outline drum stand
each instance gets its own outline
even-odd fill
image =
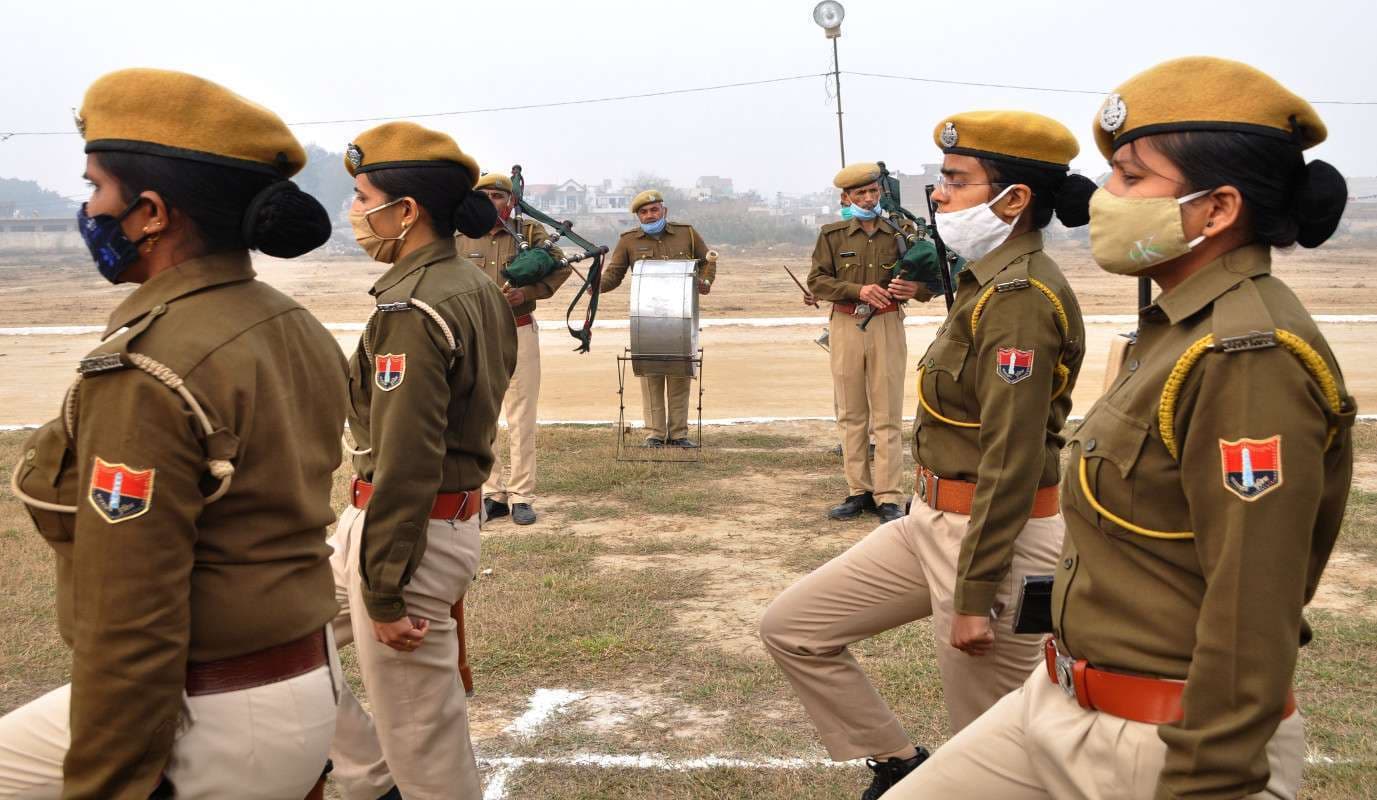
[[[702,435],[703,363],[703,350],[699,349],[695,357],[642,355],[633,355],[628,347],[617,357],[618,375],[619,412],[616,428],[616,460],[626,462],[675,462],[692,463],[702,461],[703,443]],[[628,362],[664,362],[668,361],[692,364],[698,389],[697,396],[697,448],[686,448],[667,446],[652,447],[640,442],[627,442],[632,431],[626,422],[625,394]]]

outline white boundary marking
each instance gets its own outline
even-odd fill
[[[531,695],[528,710],[507,726],[503,731],[519,738],[530,738],[542,726],[554,716],[576,701],[583,698],[585,694],[564,689],[551,689],[539,688]]]
[[[733,327],[773,328],[827,325],[828,315],[800,317],[700,318],[700,328]],[[97,335],[105,331],[103,326],[55,326],[34,326],[0,327],[0,336],[74,336]],[[1317,314],[1312,316],[1316,322],[1326,324],[1377,324],[1377,314]],[[1139,318],[1132,314],[1093,314],[1082,317],[1087,325],[1133,325]],[[905,326],[938,326],[944,321],[945,317],[930,315],[914,315],[904,318]],[[630,319],[613,319],[595,321],[594,330],[626,330],[630,328]],[[333,322],[324,324],[328,330],[336,332],[362,332],[364,323]],[[557,320],[546,323],[556,324]]]

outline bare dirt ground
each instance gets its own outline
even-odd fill
[[[700,340],[705,351],[703,416],[707,419],[831,416],[832,390],[826,355],[814,342],[827,322],[823,312],[805,306],[782,267],[789,264],[802,280],[809,266],[806,249],[724,251],[717,285],[703,301],[702,318],[811,317],[817,321],[790,327],[705,327]],[[618,414],[616,357],[629,343],[626,329],[596,329],[592,354],[573,354],[574,341],[564,329],[564,312],[575,291],[572,282],[540,307],[543,373],[540,415],[543,420],[614,420]],[[0,327],[103,325],[110,311],[131,290],[106,284],[84,260],[0,262]],[[51,417],[78,361],[99,339],[93,334],[77,336],[0,336],[0,368],[9,377],[0,384],[0,425],[33,424]],[[262,277],[298,299],[326,323],[362,323],[372,308],[367,289],[382,271],[381,266],[363,259],[283,261],[264,257],[255,262]],[[1276,268],[1315,314],[1377,314],[1377,279],[1367,275],[1377,256],[1370,250],[1326,249],[1278,255]],[[1086,315],[1133,313],[1135,282],[1106,274],[1092,264],[1083,245],[1062,241],[1048,245],[1075,284]],[[1323,327],[1345,370],[1349,388],[1364,408],[1377,398],[1377,363],[1366,354],[1377,341],[1377,325],[1328,324]],[[1075,396],[1077,408],[1084,411],[1099,393],[1109,341],[1128,324],[1090,324],[1087,357]],[[603,298],[600,320],[624,320],[627,316],[627,284]],[[933,336],[935,323],[907,327],[910,363],[917,360]],[[942,313],[940,301],[911,307],[914,316],[934,317]],[[639,419],[639,395],[632,384],[625,399],[630,418]],[[338,333],[342,347],[353,348],[357,333]],[[915,407],[910,384],[904,408]]]

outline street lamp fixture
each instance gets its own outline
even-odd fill
[[[845,15],[844,6],[835,0],[823,0],[814,7],[813,18],[816,24],[823,28],[827,38],[832,40],[834,60],[834,70],[832,74],[836,91],[836,98],[839,145],[842,168],[846,166],[842,112],[838,50],[837,40],[841,34],[841,24]]]

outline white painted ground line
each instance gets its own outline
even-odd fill
[[[518,738],[529,738],[554,716],[564,710],[571,704],[583,698],[585,694],[564,689],[550,689],[540,688],[535,691],[529,700],[528,709],[505,728],[503,731]]]
[[[747,327],[768,328],[825,325],[828,319],[826,315],[793,317],[700,318],[700,328],[731,327]],[[103,332],[104,326],[20,326],[16,327],[0,327],[0,336],[62,336],[97,335]],[[1320,314],[1312,316],[1317,322],[1327,324],[1377,324],[1377,314]],[[1084,323],[1092,325],[1109,324],[1120,325],[1136,324],[1138,317],[1131,314],[1092,314],[1083,317]],[[913,315],[905,318],[905,326],[937,326],[944,321],[945,317],[930,315]],[[630,328],[630,319],[614,319],[595,321],[594,330],[625,330]],[[362,332],[363,322],[333,322],[324,324],[328,330],[336,332]],[[557,331],[563,327],[559,321],[546,321],[546,325]]]

